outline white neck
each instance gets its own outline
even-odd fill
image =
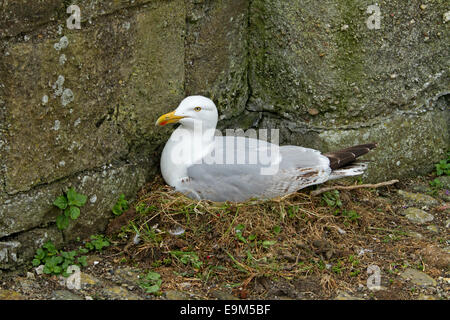
[[[191,165],[197,163],[201,163],[203,157],[211,152],[214,146],[214,137],[215,129],[207,128],[204,129],[200,126],[180,125],[172,134],[165,146],[161,158],[161,172],[166,182],[173,187],[177,187],[181,180],[187,178],[187,168]]]

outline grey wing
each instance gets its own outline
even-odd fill
[[[220,150],[223,162],[217,163],[221,161],[195,164],[188,167],[188,174],[189,180],[185,182],[177,189],[192,198],[201,199],[206,199],[219,202],[226,201],[240,202],[253,198],[272,198],[284,195],[313,184],[321,183],[327,180],[330,171],[328,158],[324,157],[316,150],[293,146],[277,147],[271,150],[272,144],[259,140],[255,143],[255,139],[240,137],[217,137],[218,142],[215,148]],[[227,162],[225,156],[231,152],[235,154],[233,163]],[[242,155],[242,151],[246,154],[244,163],[238,161],[238,154]],[[236,138],[234,146],[230,146],[229,141]],[[255,152],[257,160],[254,164]]]

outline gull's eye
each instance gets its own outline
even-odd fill
[[[194,111],[198,112],[201,111],[202,108],[200,107],[196,107],[195,106]]]

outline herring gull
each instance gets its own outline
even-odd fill
[[[242,202],[252,198],[269,199],[283,196],[309,186],[344,177],[361,175],[367,167],[367,163],[355,163],[356,158],[376,147],[375,143],[364,144],[325,154],[313,149],[296,146],[283,146],[248,135],[221,136],[216,127],[218,120],[218,111],[213,101],[203,96],[191,96],[184,99],[174,111],[161,116],[155,124],[159,126],[179,122],[179,127],[174,131],[163,149],[160,166],[163,177],[167,184],[191,198],[201,200]]]

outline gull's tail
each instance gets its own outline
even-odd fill
[[[368,152],[373,149],[378,145],[375,143],[370,143],[368,144],[358,145],[337,151],[324,154],[330,161],[330,166],[332,170],[328,180],[332,180],[345,177],[358,175],[363,174],[367,167],[367,163],[363,163],[355,162],[356,159],[361,156],[368,153]]]

